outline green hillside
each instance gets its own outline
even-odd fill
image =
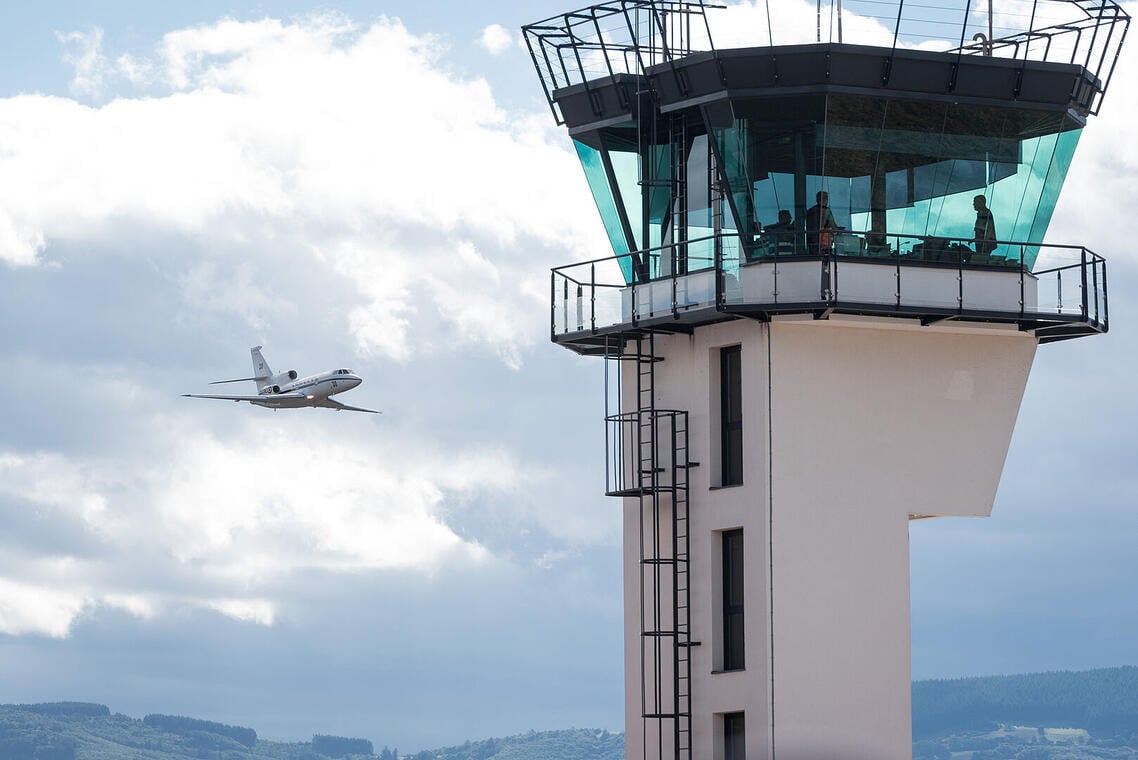
[[[254,729],[177,716],[149,715],[142,720],[111,712],[106,705],[66,702],[29,705],[0,705],[0,759],[10,760],[251,760],[258,758],[277,760],[334,760],[338,758],[375,758],[370,740],[317,735],[312,742],[284,743],[259,740]],[[366,753],[353,755],[339,751],[343,748],[366,749]],[[395,760],[389,750],[386,757],[382,760]]]
[[[990,730],[1001,724],[1011,724],[1077,727],[1098,735],[1138,732],[1138,667],[1122,667],[1076,672],[1058,672],[1021,675],[921,681],[913,683],[913,730],[915,738],[926,738],[950,732]]]
[[[149,715],[140,720],[111,712],[107,705],[67,702],[30,705],[0,705],[0,760],[363,760],[398,760],[395,750],[384,747],[376,750],[370,740],[316,734],[310,742],[285,743],[260,740],[254,729],[179,716]],[[407,760],[623,760],[623,735],[597,730],[574,729],[558,731],[531,732],[517,736],[468,742],[462,745],[402,756]]]
[[[410,756],[410,760],[624,760],[624,734],[584,729],[555,731],[535,732],[505,738],[466,742],[462,745],[421,752]]]
[[[1085,671],[921,681],[913,684],[914,760],[1133,760],[1138,757],[1138,667],[1122,667]]]
[[[913,686],[914,760],[1135,760],[1138,756],[1138,667],[1123,667],[1085,671],[914,682]],[[260,740],[254,729],[180,716],[148,715],[141,719],[113,713],[105,704],[65,702],[27,705],[0,705],[0,760],[340,760],[399,760],[396,751],[383,747],[377,750],[370,740],[317,734],[308,742],[283,743]],[[528,732],[510,737],[479,740],[404,756],[400,760],[624,760],[624,734],[592,729]]]

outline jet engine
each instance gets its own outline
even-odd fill
[[[282,384],[298,379],[298,372],[295,370],[289,370],[287,371],[281,372],[272,376],[271,379],[272,383]]]

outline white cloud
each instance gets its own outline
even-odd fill
[[[265,626],[272,626],[275,616],[274,604],[265,600],[221,599],[208,602],[207,606],[225,615],[241,621],[252,622]]]
[[[483,549],[460,538],[439,520],[436,511],[446,491],[431,475],[431,469],[373,442],[364,449],[350,441],[294,441],[287,428],[261,424],[243,436],[257,444],[246,448],[200,437],[188,443],[170,477],[164,468],[148,476],[155,509],[162,518],[155,539],[184,563],[204,564],[226,577],[252,583],[261,570],[252,570],[262,558],[261,567],[278,567],[277,574],[314,567],[338,570],[377,569],[428,569],[448,557],[478,561],[486,557]],[[433,455],[429,461],[460,461],[464,455],[450,453]]]
[[[73,66],[75,73],[69,85],[70,91],[76,96],[98,98],[102,96],[106,82],[108,64],[101,50],[102,46],[103,30],[96,28],[88,32],[57,33],[57,39],[66,46],[67,51],[64,55],[64,62]]]
[[[485,27],[479,39],[479,44],[489,52],[495,56],[504,52],[515,44],[515,37],[508,29],[501,25],[497,24],[492,24]]]
[[[40,229],[32,229],[28,225],[19,223],[7,216],[0,214],[0,250],[5,253],[0,257],[0,261],[6,260],[12,265],[27,266],[36,263],[38,253],[42,250],[45,244],[43,233]]]
[[[153,77],[153,66],[146,59],[139,59],[129,54],[122,54],[114,61],[114,67],[121,76],[130,84],[138,86],[150,83]]]
[[[59,638],[66,637],[74,620],[86,607],[87,602],[82,594],[38,585],[15,582],[0,576],[0,633],[11,635],[35,634]]]
[[[835,4],[822,3],[820,18],[815,0],[745,0],[721,10],[711,10],[707,16],[717,48],[799,44],[839,41],[839,23]],[[901,18],[899,46],[938,50],[950,49],[959,45],[964,11],[963,5],[956,10],[921,4],[905,4]],[[994,34],[996,38],[1023,32],[1032,22],[1036,28],[1070,22],[1085,15],[1077,7],[1064,3],[1034,3],[1029,0],[1002,0],[995,4],[993,16]],[[890,47],[893,43],[894,29],[897,23],[897,9],[894,4],[850,3],[843,11],[840,22],[841,39],[846,43]],[[971,42],[974,32],[988,32],[987,4],[972,3],[964,42]],[[1074,41],[1076,35],[1063,35],[1048,43],[1054,60],[1062,60],[1065,48]]]
[[[167,33],[152,60],[103,54],[99,34],[76,38],[86,52],[75,59],[76,79],[87,92],[135,81],[165,82],[172,92],[135,98],[120,94],[99,107],[34,94],[0,101],[0,260],[25,266],[64,241],[114,245],[129,229],[174,236],[202,258],[182,279],[186,298],[196,308],[238,312],[253,327],[265,326],[264,304],[294,300],[261,284],[265,272],[302,272],[317,265],[339,273],[349,299],[345,305],[359,352],[404,360],[434,342],[411,317],[429,310],[451,326],[450,338],[492,351],[516,367],[518,350],[542,339],[542,330],[518,331],[516,315],[539,308],[531,281],[569,258],[594,257],[608,249],[599,224],[579,224],[597,217],[576,159],[546,113],[535,116],[503,113],[484,79],[458,79],[446,71],[438,41],[410,34],[398,21],[384,18],[361,29],[339,16],[324,14],[293,23],[226,21]],[[245,267],[210,267],[210,256],[241,256]],[[489,266],[471,267],[467,252],[474,250]],[[174,264],[151,251],[159,266]]]
[[[811,0],[779,0],[773,3],[762,0],[746,0],[721,10],[711,10],[706,14],[717,49],[758,46],[799,44],[816,42],[819,35],[819,23],[816,4]],[[842,17],[842,33],[844,42],[889,46],[892,42],[892,29],[887,29],[877,20],[861,16],[846,9]],[[821,40],[825,42],[838,40],[838,27],[835,16],[832,20],[826,3],[821,20]]]
[[[29,504],[51,508],[66,508],[69,515],[82,521],[87,527],[97,530],[106,511],[106,500],[101,489],[107,484],[98,474],[83,466],[75,466],[59,456],[40,452],[30,455],[9,452],[0,454],[0,496],[17,499]]]
[[[511,455],[499,449],[446,450],[344,436],[322,426],[323,420],[299,428],[266,423],[263,416],[240,430],[233,442],[224,442],[203,431],[162,420],[161,455],[127,469],[111,461],[46,453],[0,452],[0,502],[38,510],[66,532],[81,531],[94,545],[73,556],[62,543],[36,558],[23,557],[21,549],[0,538],[0,548],[17,558],[0,568],[1,632],[63,636],[81,611],[103,604],[146,619],[167,608],[187,605],[208,607],[238,619],[271,626],[282,599],[275,596],[290,575],[316,570],[338,573],[391,570],[432,574],[443,566],[473,567],[493,560],[477,541],[459,536],[443,522],[442,514],[472,496],[493,497],[518,488],[521,468]]]
[[[216,262],[209,260],[195,262],[180,279],[187,306],[201,310],[234,313],[242,317],[245,323],[260,332],[270,325],[272,317],[284,314],[295,314],[298,310],[296,304],[271,294],[261,285],[255,282],[252,267],[247,264],[238,264],[232,274],[227,276],[219,275]]]
[[[160,611],[161,605],[154,599],[142,594],[127,594],[110,593],[102,595],[100,602],[108,607],[122,610],[137,618],[147,620],[155,618]]]

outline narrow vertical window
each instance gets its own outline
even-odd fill
[[[724,760],[745,760],[745,715],[743,712],[723,714],[724,740]]]
[[[745,665],[744,652],[744,590],[743,529],[736,529],[722,532],[723,582],[723,666],[724,671],[743,669]]]
[[[741,346],[735,346],[721,349],[720,356],[721,363],[720,370],[721,387],[720,391],[721,411],[721,457],[722,461],[721,486],[738,485],[743,484],[742,435]]]

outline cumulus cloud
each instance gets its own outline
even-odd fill
[[[707,14],[717,48],[746,47],[771,44],[782,45],[838,41],[891,47],[898,20],[895,4],[849,3],[841,14],[840,23],[835,4],[827,2],[819,6],[812,0],[744,0]],[[905,4],[901,18],[898,47],[944,50],[958,45],[961,31],[960,24],[965,21],[963,5],[956,13],[951,9],[918,4]],[[1084,16],[1079,8],[1063,3],[1034,3],[1030,0],[1001,0],[993,6],[993,35],[997,38],[1023,32],[1030,24],[1037,28],[1070,22]],[[965,42],[971,42],[974,32],[988,33],[988,9],[986,4],[974,3],[969,14]],[[1075,35],[1063,35],[1048,42],[1055,61],[1061,59],[1075,39]]]
[[[252,328],[261,331],[268,327],[272,315],[295,314],[298,310],[296,304],[268,292],[264,286],[254,281],[254,272],[249,264],[239,264],[232,275],[220,275],[216,261],[202,260],[194,263],[180,278],[186,304],[189,308],[237,314]]]
[[[392,570],[431,573],[443,566],[474,566],[493,560],[478,540],[462,537],[444,523],[442,513],[471,497],[507,493],[519,486],[519,463],[501,449],[435,450],[333,435],[317,418],[298,440],[295,428],[250,421],[233,440],[222,440],[202,430],[177,426],[157,435],[167,454],[133,470],[95,457],[70,457],[54,453],[0,452],[0,504],[40,511],[65,533],[78,530],[90,539],[84,548],[59,544],[7,568],[12,577],[0,586],[0,632],[63,635],[81,611],[103,604],[146,619],[167,608],[188,605],[213,609],[236,619],[272,625],[280,599],[275,597],[289,576],[315,570],[343,573]],[[0,539],[0,554],[22,556],[19,535]]]
[[[508,29],[501,25],[497,24],[492,24],[485,27],[479,39],[479,44],[489,52],[495,56],[504,52],[514,45],[515,41],[515,37]]]
[[[0,633],[12,635],[37,634],[60,638],[66,636],[74,619],[82,612],[87,603],[83,595],[40,585],[14,582],[0,576]]]
[[[527,346],[542,338],[541,330],[519,332],[500,317],[540,308],[539,290],[522,283],[550,265],[605,251],[600,224],[580,226],[579,219],[595,217],[577,162],[548,118],[511,114],[500,109],[484,79],[458,79],[440,62],[445,49],[431,36],[414,36],[397,20],[383,18],[363,28],[334,13],[288,22],[227,20],[168,33],[149,59],[101,52],[101,34],[66,37],[77,47],[75,88],[88,92],[118,88],[109,101],[97,107],[62,98],[31,95],[0,100],[0,260],[14,266],[39,262],[54,244],[113,241],[127,225],[176,236],[209,258],[211,249],[241,254],[245,269],[197,267],[184,280],[186,298],[205,308],[232,309],[231,293],[247,293],[244,317],[252,327],[264,326],[256,305],[279,294],[251,289],[263,271],[331,266],[354,294],[348,307],[359,352],[405,360],[429,340],[410,338],[417,325],[409,316],[429,310],[453,326],[452,339],[489,349],[516,367],[519,354],[500,345]],[[167,91],[132,97],[128,82],[144,80]],[[469,267],[470,250],[479,250],[486,266]]]
[[[102,52],[103,30],[96,28],[86,32],[57,33],[57,38],[65,47],[64,61],[73,67],[74,75],[69,84],[70,91],[76,96],[98,98],[103,94],[108,72],[108,63]]]
[[[229,599],[210,600],[207,606],[227,616],[241,621],[252,622],[262,625],[269,626],[273,624],[275,612],[273,603],[265,600]]]
[[[825,3],[822,18],[818,19],[816,3],[811,0],[780,0],[774,3],[763,0],[745,0],[720,10],[709,10],[707,17],[716,46],[722,48],[813,43],[820,37],[823,42],[838,41],[838,27],[836,15],[831,14]],[[860,44],[890,45],[892,41],[892,26],[886,27],[880,20],[854,12],[847,8],[842,15],[842,35],[846,43],[855,40]]]

